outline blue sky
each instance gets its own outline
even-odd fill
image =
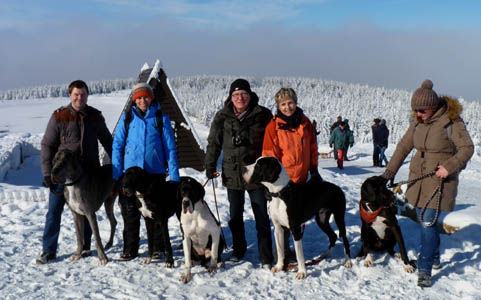
[[[413,90],[426,78],[431,78],[440,92],[472,99],[481,99],[479,72],[481,68],[481,1],[453,1],[393,0],[389,1],[333,0],[241,0],[227,1],[211,0],[199,1],[177,0],[92,0],[74,1],[0,0],[0,89],[5,89],[52,83],[65,83],[77,78],[89,80],[135,77],[142,63],[161,59],[169,76],[201,74],[218,74],[262,77],[267,76],[299,76],[320,78]]]

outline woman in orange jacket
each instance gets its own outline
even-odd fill
[[[315,129],[310,120],[303,114],[303,110],[297,106],[297,96],[295,92],[292,88],[282,88],[275,94],[275,100],[277,104],[277,112],[266,128],[264,138],[262,156],[276,156],[285,168],[291,180],[296,183],[306,183],[309,171],[313,179],[322,180],[318,170],[318,151],[316,134]],[[284,265],[287,265],[291,258],[295,258],[295,254],[289,250],[289,231],[284,231],[284,240],[285,258]],[[267,199],[271,199],[268,194]]]
[[[278,158],[286,169],[291,180],[296,183],[306,183],[309,171],[312,177],[320,178],[318,170],[318,151],[316,134],[315,129],[310,120],[303,114],[303,110],[297,106],[297,96],[295,92],[292,88],[282,88],[275,94],[275,100],[277,104],[277,113],[267,126],[265,131],[262,156],[273,156]]]

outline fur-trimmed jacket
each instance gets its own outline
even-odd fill
[[[409,181],[434,171],[438,165],[443,165],[449,173],[448,177],[443,180],[443,185],[441,203],[441,210],[452,211],[455,206],[455,199],[457,194],[458,178],[459,172],[466,164],[474,153],[474,146],[464,122],[460,116],[462,107],[458,100],[446,96],[440,98],[441,107],[436,111],[430,119],[424,122],[415,116],[408,129],[398,144],[394,153],[386,168],[386,173],[396,174],[402,164],[413,148],[417,149],[409,167]],[[434,175],[415,182],[409,185],[406,194],[407,201],[416,207],[423,207],[433,194],[435,190],[439,185],[439,179]],[[428,208],[436,209],[436,197],[429,203]],[[448,131],[447,126],[452,126],[450,137]]]
[[[111,158],[112,154],[112,136],[106,125],[105,120],[100,111],[88,105],[80,112],[75,111],[70,104],[58,109],[52,114],[41,142],[41,163],[42,175],[45,177],[50,176],[53,158],[59,150],[68,149],[74,151],[80,151],[83,165],[87,170],[92,171],[100,166],[98,140]]]

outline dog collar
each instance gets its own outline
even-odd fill
[[[273,193],[268,190],[267,190],[270,196],[272,197],[276,197],[280,198],[282,193],[288,188],[290,188],[293,182],[291,181],[290,180],[286,186],[285,186],[278,192]]]
[[[72,186],[79,182],[83,174],[82,172],[79,177],[76,179],[72,181],[67,183],[67,182],[63,184],[66,186]]]
[[[361,203],[362,201],[360,203],[360,213],[362,220],[369,224],[374,222],[377,217],[381,212],[382,211],[382,207],[371,213],[364,209]]]

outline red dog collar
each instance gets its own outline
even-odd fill
[[[371,213],[365,210],[360,201],[360,213],[362,220],[369,224],[374,222],[377,217],[381,212],[382,211],[382,207]]]

